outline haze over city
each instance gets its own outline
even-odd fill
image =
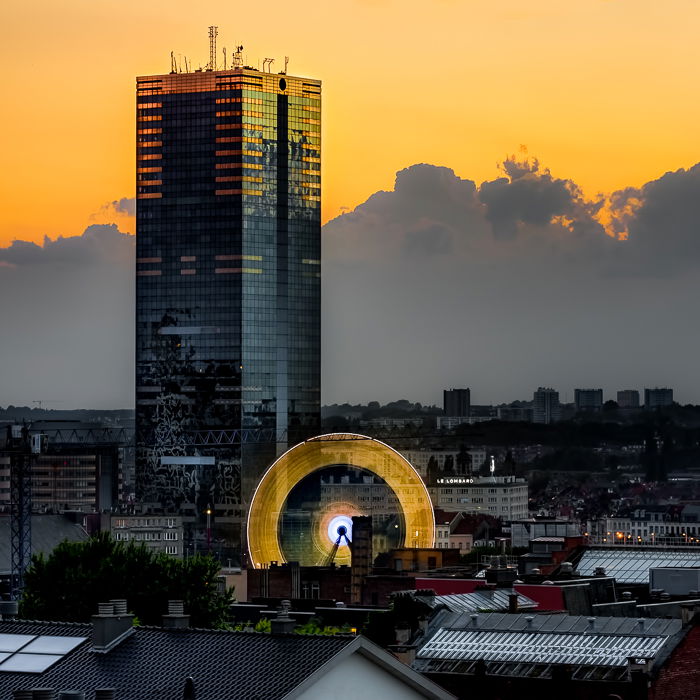
[[[469,385],[475,404],[529,398],[538,385],[555,385],[565,399],[575,386],[602,386],[611,399],[617,389],[669,385],[680,403],[700,401],[696,362],[699,334],[693,319],[698,291],[700,158],[698,78],[700,54],[695,35],[700,8],[691,0],[665,3],[592,0],[573,2],[453,2],[422,3],[360,0],[347,4],[340,22],[337,9],[315,2],[269,4],[270,21],[261,26],[252,9],[214,1],[203,10],[178,2],[71,2],[61,7],[49,2],[5,8],[2,87],[14,106],[3,114],[3,217],[0,226],[2,404],[61,401],[55,408],[133,406],[134,75],[168,73],[171,52],[205,64],[207,24],[220,25],[220,45],[244,44],[249,64],[275,55],[274,72],[290,57],[289,72],[323,79],[323,403],[409,399],[438,403],[443,387]]]

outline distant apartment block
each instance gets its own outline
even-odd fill
[[[574,393],[575,411],[593,411],[593,412],[602,410],[603,404],[603,389],[575,389]]]
[[[459,417],[468,418],[470,415],[470,388],[454,389],[444,390],[443,395],[443,405],[444,415],[450,417]]]
[[[115,447],[95,448],[67,445],[63,451],[57,449],[57,453],[36,455],[31,457],[32,509],[35,513],[59,512],[71,510],[90,512],[111,508],[117,501],[121,492],[121,476],[119,450]],[[0,512],[10,511],[10,484],[11,458],[9,454],[0,455]]]
[[[548,424],[561,420],[561,405],[559,401],[559,392],[551,388],[540,387],[534,392],[533,399],[533,423]]]
[[[487,452],[485,448],[476,447],[464,450],[469,462],[465,462],[464,457],[460,450],[410,450],[402,451],[403,456],[412,464],[425,481],[428,476],[428,467],[431,459],[434,459],[434,463],[438,472],[443,473],[447,471],[459,475],[465,475],[481,469],[487,460]]]
[[[673,389],[667,388],[656,388],[652,389],[644,388],[644,409],[649,410],[670,406],[673,404]]]
[[[437,479],[435,484],[428,487],[434,506],[445,511],[488,514],[508,522],[518,519],[526,518],[528,514],[528,487],[527,480],[511,476],[475,477],[453,476],[444,476]]]
[[[497,416],[498,420],[506,422],[533,422],[533,407],[527,407],[501,406],[497,408]]]
[[[110,532],[113,538],[118,541],[128,542],[132,541],[138,544],[144,544],[148,549],[181,558],[184,554],[197,554],[193,551],[188,553],[183,550],[183,528],[182,517],[173,515],[164,516],[111,514],[105,513],[102,517],[102,529]]]
[[[640,407],[640,395],[638,390],[621,390],[617,392],[617,403],[619,408],[624,409],[632,409]]]

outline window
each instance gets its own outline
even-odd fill
[[[165,547],[165,552],[170,555],[177,555],[178,553],[178,549],[177,545],[169,545]]]

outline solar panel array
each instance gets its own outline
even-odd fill
[[[47,669],[87,639],[86,637],[75,637],[11,634],[0,634],[0,672],[14,672],[41,673]]]
[[[653,567],[682,567],[687,568],[700,566],[700,551],[677,550],[627,549],[610,548],[592,548],[584,552],[578,564],[577,569],[582,577],[593,576],[597,568],[604,568],[606,576],[614,577],[618,583],[649,583],[649,569]]]

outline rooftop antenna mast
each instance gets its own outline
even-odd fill
[[[232,57],[232,68],[239,68],[243,66],[243,54],[242,56],[243,49],[243,45],[237,45]]]
[[[289,60],[289,56],[285,56],[284,59],[284,73],[286,76],[288,67]]]
[[[218,26],[211,26],[208,28],[209,32],[209,51],[210,53],[208,70],[216,71],[216,41],[218,34]]]
[[[171,59],[171,73],[177,73],[177,67],[176,58],[175,60],[174,52],[171,51],[170,55]]]
[[[227,52],[225,47],[224,46],[222,50],[223,52],[223,69],[226,70],[227,70]]]
[[[491,476],[495,481],[495,467],[496,469],[495,462],[495,458],[492,454],[490,457],[490,465],[489,469]]]

